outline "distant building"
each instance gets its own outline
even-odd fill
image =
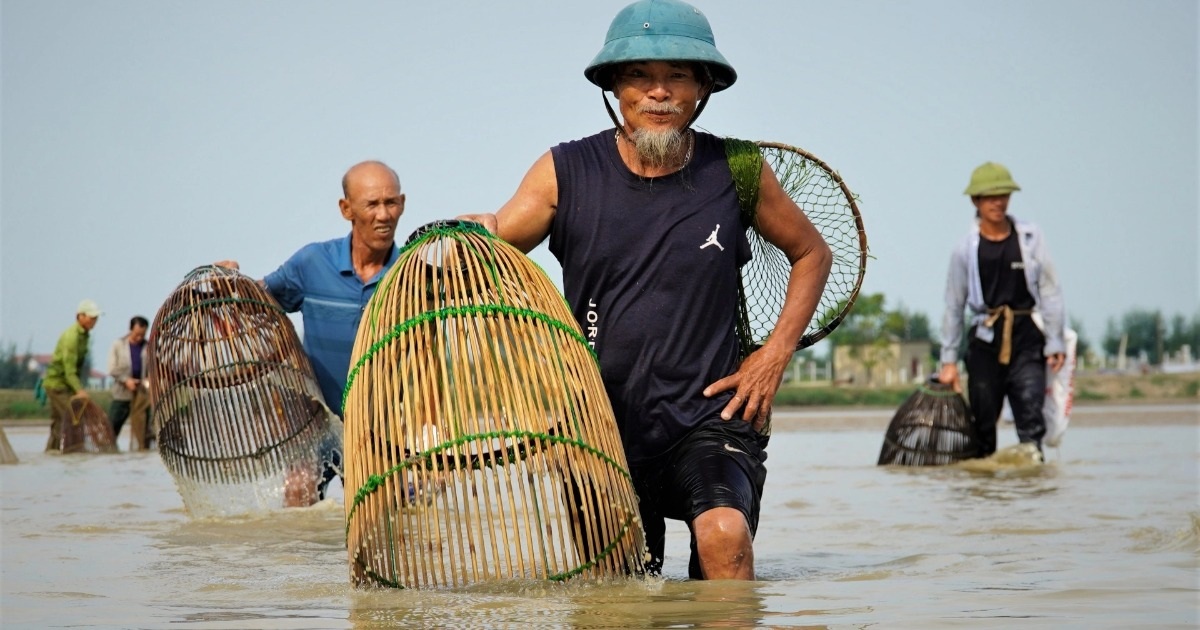
[[[834,381],[840,383],[852,383],[858,385],[895,385],[920,382],[927,378],[935,368],[931,341],[896,341],[892,340],[866,344],[840,344],[834,347]]]

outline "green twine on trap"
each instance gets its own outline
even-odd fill
[[[604,452],[582,441],[553,434],[519,430],[502,430],[466,435],[447,441],[407,458],[383,473],[370,475],[355,493],[352,505],[347,517],[345,536],[348,545],[353,516],[360,504],[383,485],[387,478],[403,470],[414,467],[424,461],[426,470],[432,470],[434,466],[430,459],[431,455],[481,439],[485,441],[497,438],[532,438],[546,442],[574,446],[598,458],[627,479],[631,479],[629,472]],[[564,581],[596,566],[616,548],[634,522],[634,517],[631,513],[626,519],[618,535],[593,558],[576,567],[565,572],[548,576],[551,581]],[[517,460],[517,448],[511,447],[504,450],[508,457],[496,458],[494,452],[491,463],[487,463],[486,458],[469,458],[471,470],[480,470]],[[353,560],[363,571],[365,575],[379,583],[395,588],[405,588],[401,584],[380,575],[369,569],[363,562],[357,550]],[[458,469],[450,466],[449,470]]]
[[[616,537],[598,553],[596,557],[585,562],[585,563],[565,572],[549,576],[548,579],[552,581],[564,581],[581,574],[585,571],[598,565],[601,560],[610,555],[620,541],[624,538],[635,519],[631,513],[626,519],[621,529]]]
[[[405,589],[406,587],[394,580],[386,578],[367,567],[360,555],[356,553],[354,559],[354,563],[362,570],[363,574],[376,582],[376,583],[398,589]]]
[[[598,365],[598,359],[594,351],[583,336],[574,327],[540,312],[529,309],[492,304],[449,307],[433,311],[428,311],[395,326],[381,338],[370,346],[356,362],[348,375],[346,387],[343,392],[342,408],[345,409],[351,389],[362,366],[379,351],[401,335],[414,328],[428,324],[435,320],[466,316],[485,316],[504,315],[515,317],[528,317],[540,321],[561,332],[565,333],[580,343]]]
[[[949,387],[943,388],[933,388],[923,385],[918,387],[922,393],[938,397],[950,397],[959,396],[960,394]]]
[[[483,440],[515,438],[530,438],[545,442],[576,447],[600,459],[628,480],[631,480],[630,473],[608,455],[595,447],[576,439],[545,433],[521,430],[499,430],[474,434],[467,434],[444,442],[406,458],[383,473],[370,475],[362,486],[356,491],[352,505],[347,517],[346,535],[348,540],[351,520],[356,509],[364,499],[378,489],[387,478],[403,470],[411,468],[425,460],[426,470],[433,470],[435,466],[428,459],[433,455],[474,441]],[[495,456],[490,464],[485,462],[486,458],[467,458],[471,465],[463,467],[475,470],[507,464],[510,459],[516,462],[516,449],[510,447],[504,451],[508,456],[499,462]],[[457,463],[458,458],[449,461]],[[457,466],[448,469],[456,470]]]
[[[592,568],[598,566],[601,561],[612,553],[636,520],[633,515],[628,515],[616,537],[611,541],[593,558],[576,567],[564,572],[548,576],[547,580],[560,582],[573,578]],[[406,589],[404,585],[395,580],[384,577],[367,566],[358,552],[354,557],[354,562],[362,571],[364,575],[382,585],[398,589]]]
[[[483,262],[494,282],[499,287],[498,274],[494,266],[487,262],[487,258],[470,243],[459,238],[465,234],[476,234],[486,237],[490,248],[497,238],[478,223],[458,222],[452,225],[433,224],[426,227],[419,237],[407,243],[401,248],[396,262],[380,282],[375,293],[385,295],[406,261],[414,255],[428,241],[441,238],[449,238],[464,246],[466,250]],[[371,299],[370,310],[367,314],[368,320],[373,328],[377,323],[377,318],[381,303]]]

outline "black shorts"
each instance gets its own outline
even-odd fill
[[[704,512],[717,507],[737,508],[746,517],[752,536],[756,533],[762,493],[766,478],[765,453],[759,446],[753,433],[733,423],[744,423],[739,419],[727,421],[716,418],[693,430],[669,451],[658,457],[630,468],[651,558],[646,567],[649,574],[661,573],[665,544],[665,518],[687,522],[690,529],[695,518]],[[693,534],[689,576],[699,578],[699,563]]]

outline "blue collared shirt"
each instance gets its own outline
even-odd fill
[[[361,316],[380,281],[398,258],[399,248],[393,244],[392,251],[382,270],[365,283],[355,274],[350,255],[351,240],[349,235],[342,238],[306,245],[276,270],[263,278],[268,290],[287,313],[301,311],[303,326],[304,346],[311,362],[327,406],[341,417],[343,391],[346,384],[354,342]]]

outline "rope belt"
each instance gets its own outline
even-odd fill
[[[1032,309],[1016,310],[1007,305],[989,309],[987,318],[984,322],[985,327],[992,327],[998,318],[1003,318],[1003,323],[999,361],[1001,365],[1009,365],[1011,357],[1011,346],[1013,323],[1016,316],[1027,316],[1032,314]]]

